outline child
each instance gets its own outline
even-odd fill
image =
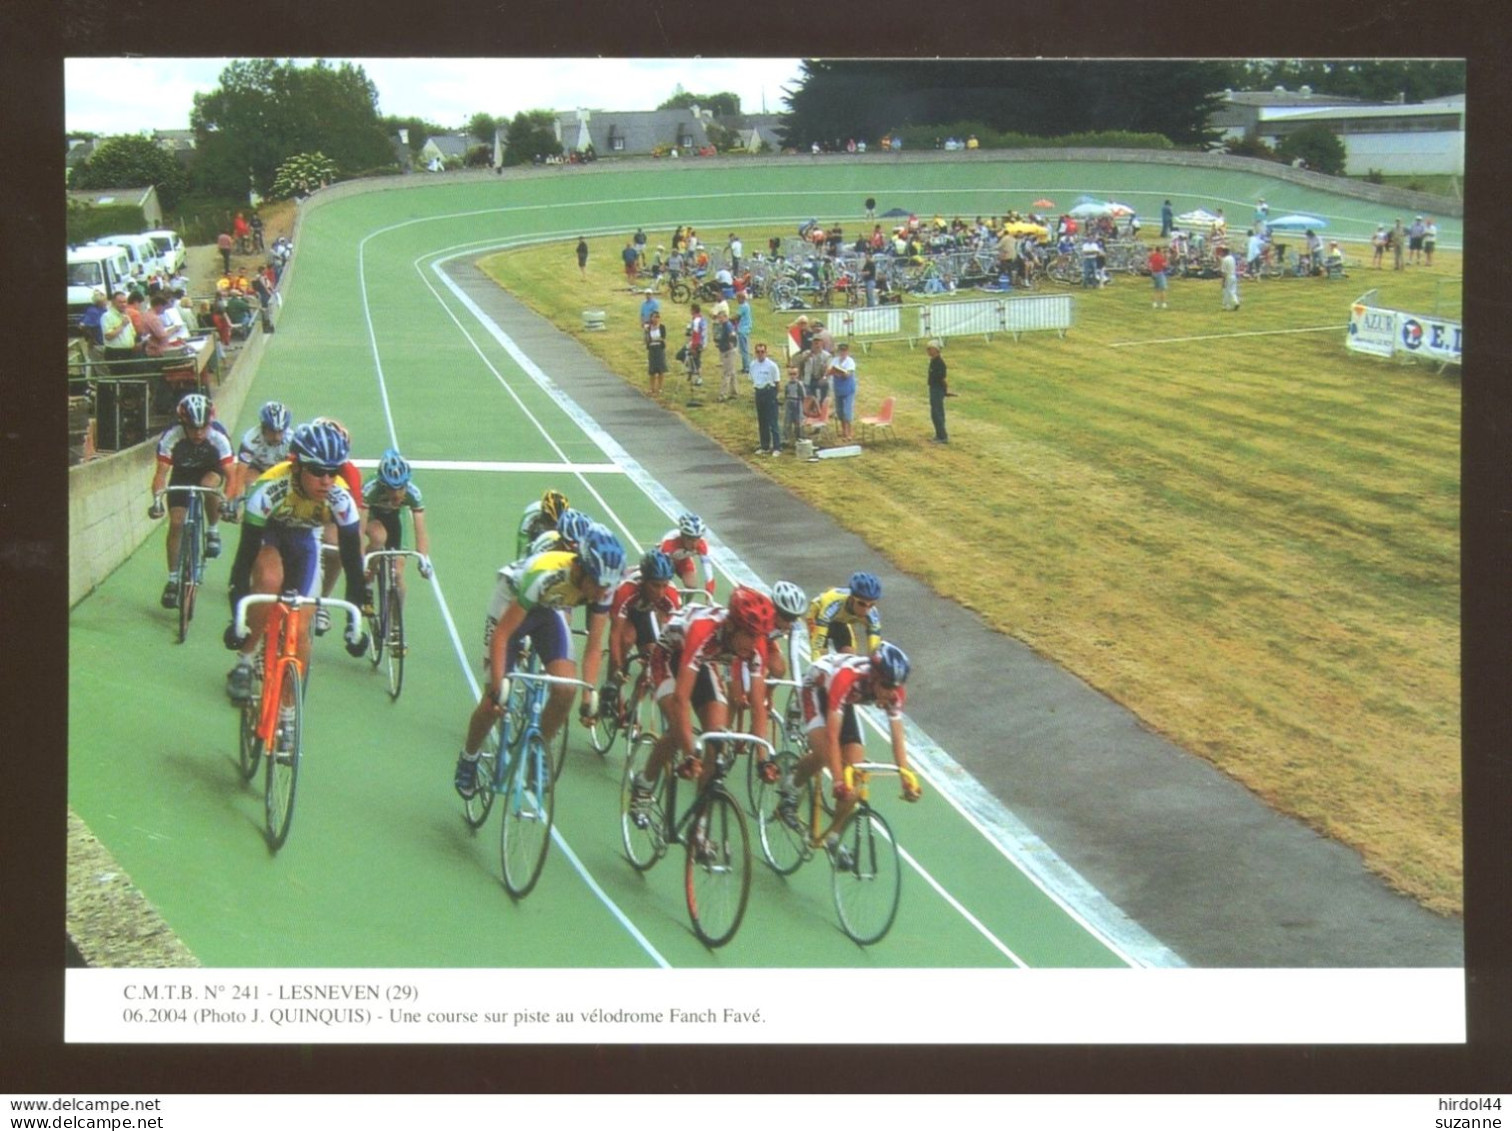
[[[800,437],[806,392],[806,388],[797,368],[790,366],[787,370],[787,376],[784,388],[784,434],[793,438],[794,442]]]

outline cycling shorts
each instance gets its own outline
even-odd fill
[[[285,592],[293,590],[304,596],[311,597],[317,596],[320,576],[321,546],[318,528],[290,527],[270,522],[262,530],[262,545],[277,547],[283,566],[283,581],[279,591]]]
[[[802,692],[802,700],[805,719],[804,730],[811,732],[825,729],[828,712],[827,693],[824,687],[805,685]],[[840,736],[841,746],[864,744],[854,705],[846,705],[843,713]]]
[[[542,667],[560,659],[573,660],[569,622],[564,611],[542,606],[537,606],[528,612],[506,645],[504,670],[506,674],[515,670],[526,640],[530,641],[533,653],[539,658]],[[488,669],[489,648],[497,620],[490,615],[485,630],[484,670]]]
[[[184,468],[175,465],[171,470],[167,485],[169,489],[166,496],[166,505],[170,508],[185,508],[189,505],[190,493],[173,490],[173,488],[191,486],[200,486],[207,471],[213,471],[219,476],[219,486],[224,487],[226,480],[225,468],[219,467],[198,467]]]

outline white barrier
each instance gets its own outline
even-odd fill
[[[921,339],[982,335],[990,339],[995,334],[1012,334],[1015,339],[1024,332],[1055,331],[1063,338],[1072,323],[1072,296],[1067,293],[996,298],[987,298],[906,306],[888,305],[808,311],[809,320],[822,323],[834,339],[851,341],[867,351],[873,342],[905,340],[911,347]],[[790,335],[788,345],[789,357],[798,349]]]
[[[1346,348],[1351,351],[1389,358],[1395,356],[1418,357],[1444,366],[1462,364],[1462,323],[1441,318],[1414,314],[1373,306],[1374,290],[1352,303],[1346,338]]]

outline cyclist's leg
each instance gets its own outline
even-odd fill
[[[709,733],[728,730],[731,709],[724,682],[712,665],[705,665],[695,685],[692,706],[699,720],[702,732]],[[700,784],[706,784],[712,776],[716,759],[717,749],[705,749],[700,772]]]

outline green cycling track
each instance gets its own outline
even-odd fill
[[[925,214],[973,216],[1086,193],[1125,201],[1152,218],[1168,196],[1178,210],[1220,206],[1244,218],[1258,192],[1280,212],[1313,211],[1346,238],[1367,239],[1383,208],[1242,173],[1135,164],[939,163],[850,165],[812,162],[715,169],[688,162],[617,171],[467,180],[340,197],[306,211],[297,235],[296,263],[276,329],[231,435],[239,437],[268,398],[288,402],[297,420],[332,414],[349,426],[359,463],[395,444],[413,463],[426,500],[436,579],[411,578],[406,614],[409,649],[403,696],[391,703],[381,673],[341,650],[336,632],[317,644],[306,708],[305,752],[290,840],[275,856],[263,840],[261,782],[243,784],[237,769],[237,715],[224,696],[224,585],[240,528],[223,525],[227,553],[211,564],[188,642],[174,643],[175,614],[160,608],[164,532],[160,529],[70,614],[69,802],[200,962],[209,967],[953,967],[1102,968],[1148,962],[1021,864],[1013,848],[953,801],[958,775],[926,773],[926,798],[906,806],[885,778],[873,790],[904,852],[901,910],[888,937],[859,949],[838,928],[822,859],[784,880],[757,860],[742,929],[726,948],[706,950],[688,925],[678,851],[642,875],[622,855],[618,812],[623,743],[601,758],[576,723],[557,801],[555,838],[539,884],[526,900],[511,900],[499,880],[497,811],[477,834],[466,826],[450,777],[468,713],[475,701],[483,614],[523,506],[552,486],[639,548],[665,533],[677,508],[700,509],[699,498],[662,489],[434,267],[437,263],[533,241],[691,225],[709,229],[856,216],[865,195]],[[720,590],[749,575],[731,544],[719,548]],[[1444,246],[1460,244],[1459,221],[1444,221]],[[884,740],[870,733],[872,756],[886,758]]]

